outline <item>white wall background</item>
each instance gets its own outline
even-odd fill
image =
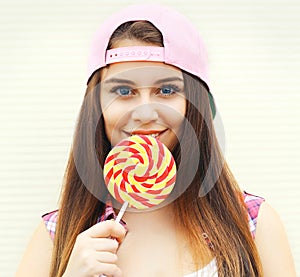
[[[0,129],[0,169],[0,268],[1,276],[13,276],[31,234],[38,223],[42,214],[56,208],[62,179],[72,139],[73,130],[85,88],[86,64],[87,52],[92,35],[104,17],[126,4],[143,1],[100,0],[80,1],[48,1],[13,0],[0,2]],[[231,167],[242,187],[251,192],[265,197],[276,208],[285,224],[297,267],[300,273],[299,201],[300,197],[300,127],[299,123],[300,113],[300,27],[300,2],[296,0],[244,1],[232,0],[168,1],[157,1],[172,6],[184,13],[196,24],[203,36],[209,50],[213,91],[225,128],[227,140],[226,156]]]

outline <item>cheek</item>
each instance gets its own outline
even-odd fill
[[[111,109],[107,109],[103,111],[103,116],[104,120],[105,128],[107,132],[111,133],[113,130],[114,129],[118,128],[118,125],[120,125],[120,120],[122,117],[122,116],[118,111],[118,110]]]
[[[100,101],[102,112],[104,119],[105,125],[106,127],[115,125],[119,116],[119,113],[118,113],[120,110],[118,106],[117,107],[116,102],[105,93],[104,92],[100,99]]]
[[[186,112],[186,102],[185,100],[181,100],[170,107],[171,108],[168,114],[169,122],[170,125],[172,126],[177,130],[181,125],[184,119]]]
[[[127,107],[123,105],[119,105],[119,104],[115,102],[108,105],[104,105],[101,107],[104,107],[102,111],[104,122],[106,134],[109,140],[110,140],[112,144],[114,139],[119,140],[119,135],[122,130],[122,127],[124,127],[125,122],[128,121],[128,109]]]

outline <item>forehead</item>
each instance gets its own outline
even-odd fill
[[[183,76],[181,70],[171,65],[168,65],[161,62],[143,62],[139,61],[137,62],[123,62],[111,64],[102,70],[101,75],[101,82],[104,82],[109,79],[114,78],[130,80],[135,83],[139,84],[143,84],[145,83],[149,84],[161,79],[173,79],[178,81],[183,80]]]

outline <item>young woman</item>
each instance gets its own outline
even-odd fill
[[[16,276],[86,277],[93,276],[189,276],[295,276],[295,271],[285,232],[278,215],[262,198],[241,191],[222,156],[214,130],[213,121],[216,109],[209,87],[206,58],[203,44],[196,30],[182,15],[165,7],[154,5],[138,5],[129,7],[110,17],[97,32],[92,46],[89,64],[90,70],[87,89],[75,132],[73,145],[65,175],[63,190],[59,210],[43,215],[43,221],[32,238]],[[141,212],[127,211],[121,224],[114,221],[118,211],[110,198],[101,174],[105,159],[111,148],[123,139],[135,134],[154,136],[168,147],[174,156],[178,169],[175,188],[167,202],[158,208]]]

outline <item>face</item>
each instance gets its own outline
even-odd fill
[[[106,135],[113,146],[122,140],[132,135],[150,135],[154,136],[162,142],[163,142],[171,151],[177,142],[177,138],[180,134],[180,128],[185,115],[186,107],[186,101],[184,91],[184,84],[182,72],[176,67],[159,62],[122,62],[113,64],[102,70],[101,81],[101,96],[100,96],[102,111],[104,119]]]

